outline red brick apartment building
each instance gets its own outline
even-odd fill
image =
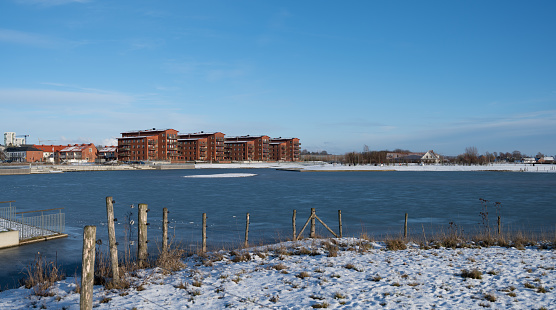
[[[225,134],[220,132],[212,132],[210,133],[200,132],[198,133],[178,134],[179,154],[179,161],[193,161],[197,160],[211,162],[221,162],[225,160],[224,153],[224,138]]]
[[[253,142],[253,159],[251,160],[258,161],[269,161],[269,143],[270,137],[266,135],[256,136],[252,136],[248,135],[246,136],[241,136],[225,138],[227,142],[251,141]]]
[[[225,158],[230,161],[250,161],[254,160],[255,148],[255,140],[247,141],[241,140],[239,141],[225,141]]]
[[[270,160],[281,161],[300,161],[300,143],[298,138],[279,138],[272,138],[269,143],[270,149]]]
[[[118,139],[118,160],[123,161],[141,161],[154,160],[177,161],[179,156],[178,151],[178,131],[173,129],[154,129],[133,131],[121,133],[122,137]]]

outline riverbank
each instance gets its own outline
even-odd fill
[[[328,308],[333,309],[365,309],[370,308],[391,309],[408,308],[431,309],[452,309],[457,308],[474,309],[493,308],[516,309],[554,309],[556,304],[555,250],[543,250],[536,247],[517,248],[489,247],[423,249],[411,242],[405,250],[392,250],[386,243],[353,238],[284,242],[267,246],[254,247],[243,250],[211,252],[202,257],[194,256],[184,259],[185,269],[167,275],[161,268],[141,270],[130,277],[131,288],[120,290],[107,290],[99,285],[94,287],[94,308],[99,309],[186,309],[251,309],[255,308],[290,309]],[[41,297],[34,295],[32,289],[21,288],[0,292],[0,308],[22,309],[33,308],[49,308],[79,309],[79,294],[74,291],[81,279],[71,278],[55,283],[50,292],[52,296]]]
[[[392,171],[420,171],[435,172],[458,171],[484,171],[507,172],[533,172],[556,173],[556,165],[549,164],[545,165],[534,164],[505,164],[471,165],[467,166],[459,165],[430,165],[408,164],[385,165],[381,164],[373,165],[352,165],[332,164],[321,162],[246,162],[242,163],[196,163],[174,164],[131,164],[109,165],[47,165],[37,164],[22,166],[8,165],[0,166],[0,175],[29,174],[43,174],[73,172],[96,171],[122,171],[145,170],[202,169],[275,169],[300,172],[322,172],[363,171],[379,171],[383,172]]]

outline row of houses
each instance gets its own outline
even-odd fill
[[[181,134],[175,129],[154,129],[132,131],[121,133],[117,146],[107,146],[98,148],[93,144],[57,145],[32,145],[12,146],[5,148],[6,160],[12,162],[91,162],[104,162],[117,160],[123,162],[133,162],[162,161],[176,163],[199,161],[208,162],[266,161],[300,161],[300,143],[298,138],[271,138],[267,135],[226,137],[224,133],[218,132],[205,133],[205,132]]]

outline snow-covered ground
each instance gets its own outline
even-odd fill
[[[186,269],[165,276],[160,268],[140,271],[133,279],[133,285],[128,290],[106,290],[101,286],[94,287],[94,308],[99,309],[260,309],[304,309],[320,307],[337,309],[556,309],[556,254],[554,250],[545,250],[529,247],[524,249],[493,247],[485,248],[421,249],[415,244],[404,250],[387,250],[383,242],[370,242],[360,239],[345,238],[288,242],[268,246],[248,248],[248,255],[226,251],[211,253],[204,259],[195,256],[185,259]],[[79,294],[74,292],[78,279],[68,278],[54,285],[52,297],[36,297],[31,290],[22,288],[0,292],[0,309],[79,309]],[[462,270],[480,272],[480,279],[462,277]]]
[[[556,173],[556,165],[542,165],[522,164],[500,164],[478,165],[465,166],[461,165],[425,165],[411,164],[407,165],[403,164],[391,165],[361,165],[353,166],[337,164],[332,164],[320,162],[297,162],[291,163],[285,162],[283,163],[242,163],[220,164],[195,164],[195,169],[228,169],[243,168],[247,169],[252,168],[266,168],[287,169],[303,171],[503,171],[526,172],[549,172]]]

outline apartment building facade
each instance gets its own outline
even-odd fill
[[[251,141],[240,140],[238,141],[225,141],[225,156],[226,160],[231,161],[253,161],[255,157],[254,158],[255,150],[255,141],[251,140]]]
[[[283,138],[274,138],[270,139],[269,145],[270,151],[270,160],[277,161],[300,161],[300,152],[301,154],[300,145],[301,145],[298,138]]]
[[[221,132],[201,132],[197,133],[178,134],[178,138],[180,160],[189,161],[197,160],[211,162],[221,162],[225,160],[224,151],[225,134]]]
[[[118,160],[123,161],[177,161],[179,156],[178,147],[178,131],[173,129],[154,129],[132,131],[121,133],[122,137],[118,139]]]
[[[253,161],[268,161],[270,158],[270,151],[269,147],[270,137],[266,135],[254,136],[246,135],[248,136],[243,136],[231,137],[225,138],[226,142],[230,142],[249,141],[253,142]]]

